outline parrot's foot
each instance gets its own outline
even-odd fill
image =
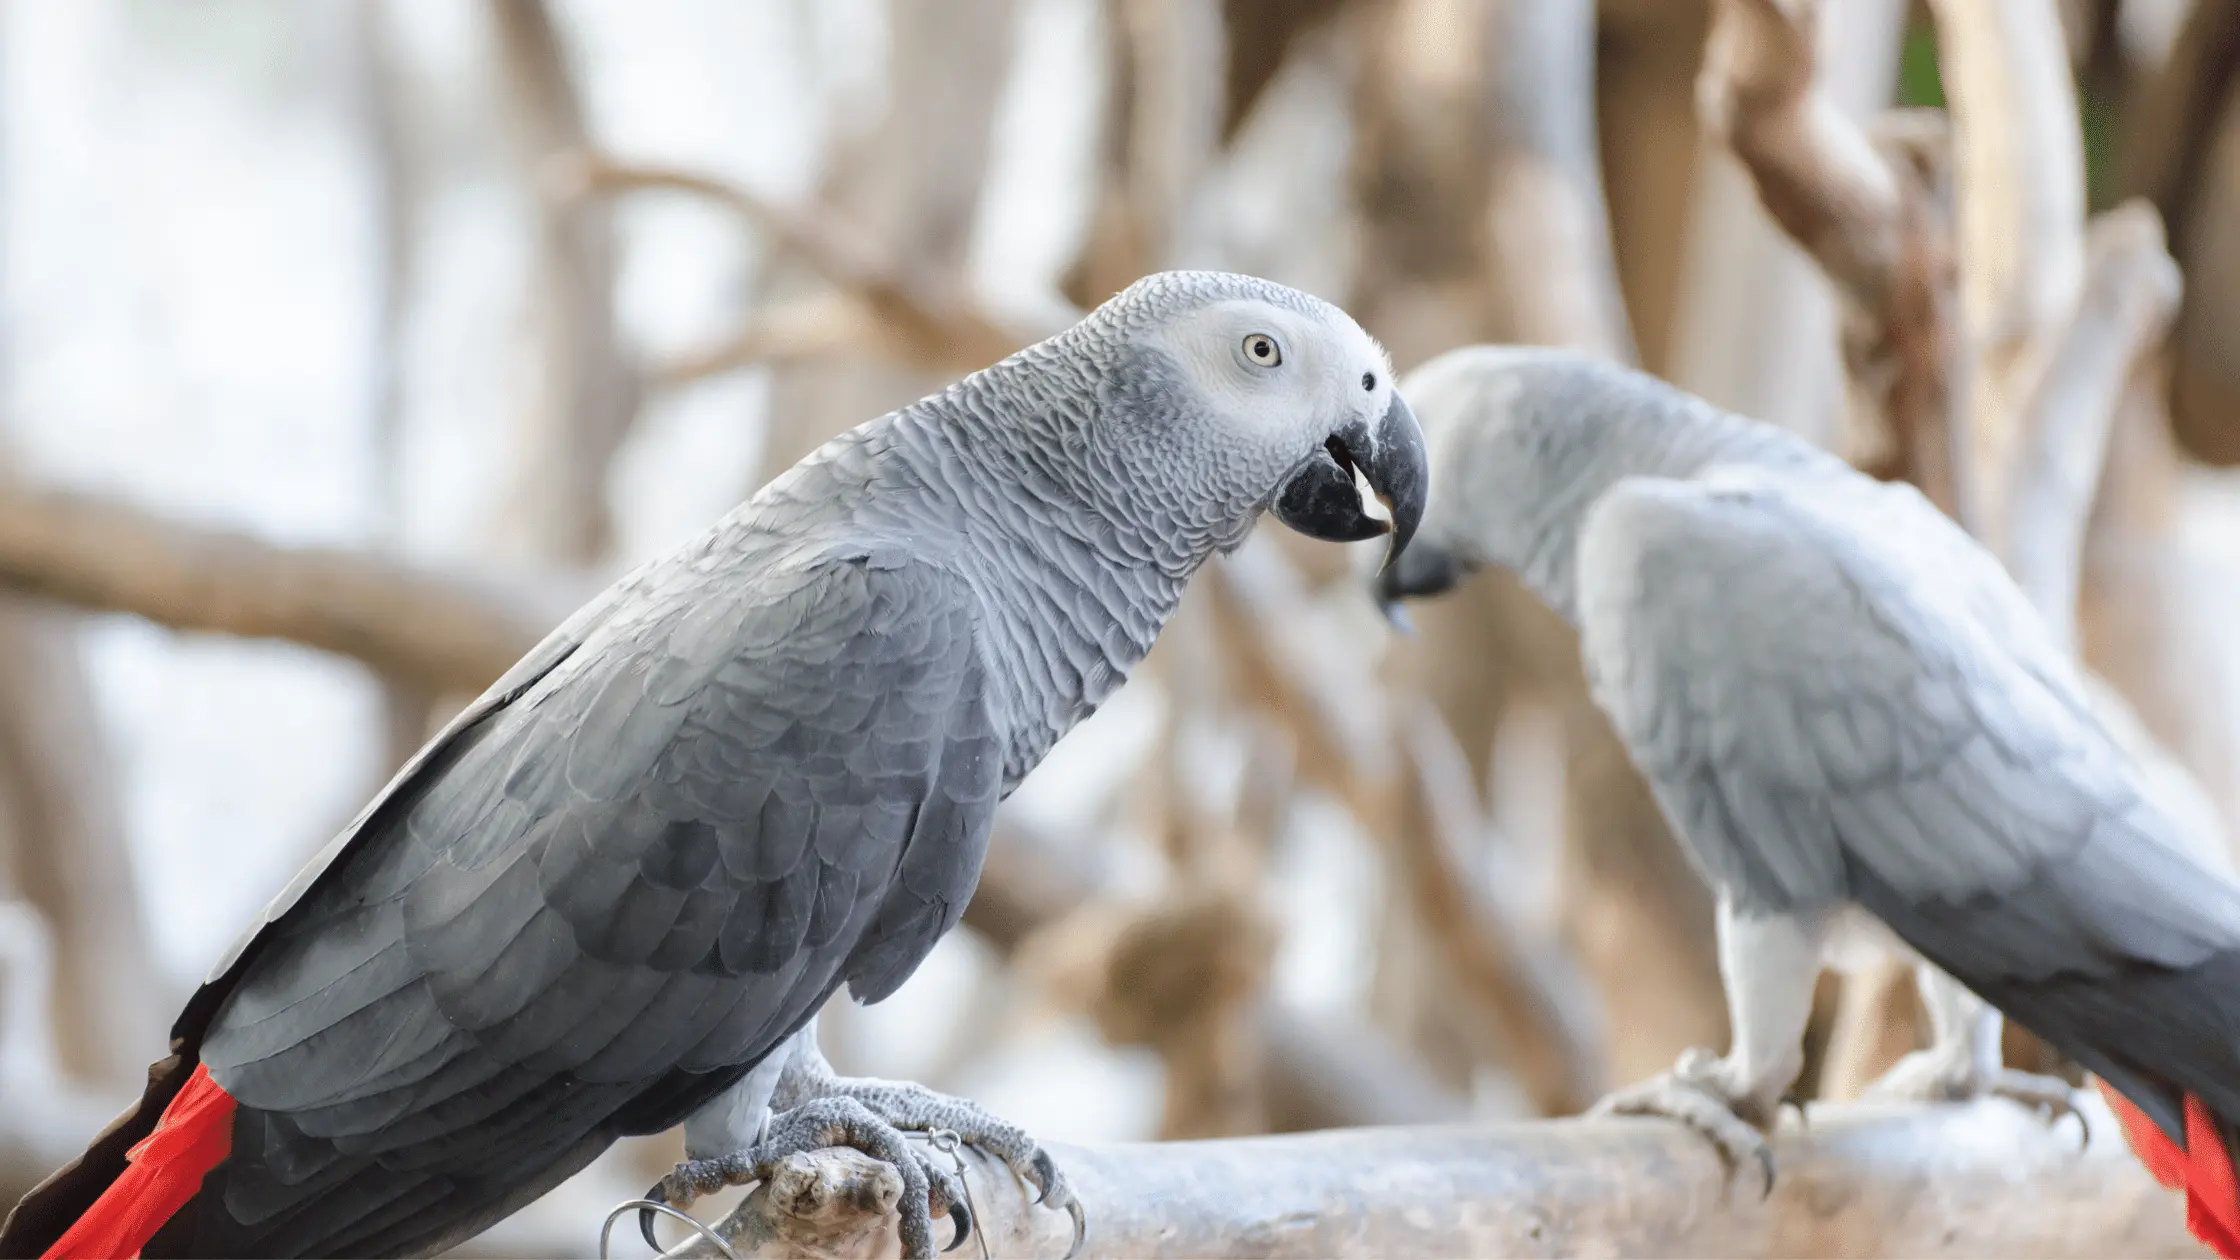
[[[1062,1173],[1047,1152],[1025,1131],[1000,1119],[969,1100],[948,1096],[910,1082],[828,1076],[808,1086],[819,1097],[850,1098],[896,1129],[926,1133],[947,1132],[1006,1164],[1017,1176],[1037,1190],[1037,1204],[1069,1212],[1074,1232],[1068,1258],[1078,1252],[1086,1236],[1085,1210]]]
[[[1679,1121],[1711,1141],[1731,1174],[1747,1163],[1756,1162],[1763,1178],[1763,1196],[1771,1193],[1775,1178],[1774,1158],[1763,1133],[1772,1124],[1779,1102],[1768,1108],[1757,1101],[1759,1093],[1731,1079],[1736,1074],[1731,1063],[1697,1047],[1684,1053],[1672,1071],[1607,1095],[1587,1113],[1595,1117],[1626,1115],[1661,1117]]]
[[[2071,1115],[2083,1124],[2084,1116],[2075,1106],[2075,1090],[2063,1079],[2004,1068],[1985,1070],[1970,1053],[1950,1053],[1937,1046],[1908,1053],[1861,1093],[1864,1101],[1929,1103],[1962,1102],[1985,1096],[2005,1097],[2044,1115],[2049,1124]]]
[[[891,1124],[851,1096],[815,1098],[771,1118],[760,1141],[747,1150],[716,1158],[687,1160],[645,1194],[648,1200],[682,1209],[698,1198],[726,1188],[768,1180],[787,1156],[832,1147],[847,1146],[895,1167],[902,1179],[904,1189],[896,1206],[903,1254],[911,1260],[930,1260],[934,1255],[932,1218],[945,1212],[955,1224],[951,1250],[969,1238],[973,1225],[962,1183],[928,1151],[918,1151]],[[640,1227],[649,1245],[661,1250],[652,1232],[653,1212],[640,1210]]]

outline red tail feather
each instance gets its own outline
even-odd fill
[[[45,1254],[46,1260],[115,1260],[135,1256],[154,1234],[197,1193],[206,1174],[229,1154],[235,1102],[200,1066],[165,1110],[155,1129],[127,1153],[127,1169]]]
[[[2212,1113],[2193,1095],[2185,1096],[2186,1142],[2183,1150],[2170,1140],[2161,1128],[2106,1083],[2093,1079],[2121,1123],[2132,1151],[2163,1186],[2186,1192],[2188,1230],[2226,1260],[2240,1257],[2240,1181]]]

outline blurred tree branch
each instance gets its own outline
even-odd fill
[[[1516,1068],[1540,1108],[1567,1111],[1611,1074],[1624,1081],[1666,1066],[1683,1047],[1715,1040],[1724,1016],[1711,949],[1709,897],[1687,867],[1648,794],[1587,698],[1569,632],[1510,579],[1488,574],[1418,612],[1419,644],[1393,661],[1394,688],[1435,703],[1461,751],[1466,771],[1439,775],[1436,760],[1412,765],[1399,787],[1390,831],[1400,877],[1376,994],[1381,1008],[1411,1026],[1420,1047],[1451,1074],[1479,1036],[1451,996],[1462,991],[1501,1028],[1485,1058]],[[1363,258],[1353,308],[1404,364],[1454,345],[1483,340],[1550,341],[1623,357],[1634,350],[1615,273],[1595,129],[1595,11],[1580,0],[1520,0],[1464,5],[1405,0],[1349,13],[1365,61],[1356,86],[1355,200],[1363,223]],[[1417,898],[1446,885],[1431,864],[1442,848],[1418,832],[1457,812],[1434,803],[1482,792],[1506,715],[1529,703],[1563,716],[1549,727],[1564,743],[1563,836],[1482,836],[1472,843],[1480,860],[1562,848],[1560,935],[1592,974],[1611,1040],[1598,1050],[1546,1000],[1545,980],[1527,981],[1498,921],[1467,933]],[[1571,1056],[1558,1072],[1545,1050]]]
[[[616,334],[614,301],[618,253],[611,208],[601,202],[566,199],[543,187],[542,175],[553,158],[589,149],[591,132],[559,32],[545,0],[489,0],[525,181],[537,198],[536,274],[528,312],[535,335],[534,369],[540,374],[524,424],[522,455],[512,487],[513,510],[500,532],[502,542],[516,553],[549,562],[589,564],[602,558],[612,539],[605,485],[609,465],[638,415],[641,391],[638,376]]]
[[[1923,115],[1900,115],[1880,146],[1852,121],[1817,82],[1817,0],[1714,0],[1712,30],[1698,82],[1698,110],[1706,130],[1727,144],[1749,171],[1768,214],[1815,259],[1847,297],[1852,308],[1845,339],[1851,374],[1873,394],[1891,441],[1893,463],[1877,472],[1910,480],[1951,516],[1969,519],[1953,382],[1952,242],[1938,187],[1944,182],[1942,128]]]
[[[1226,69],[1219,139],[1224,146],[1233,142],[1301,39],[1331,19],[1347,0],[1221,0]]]
[[[2204,783],[2230,793],[2232,720],[2215,633],[2202,624],[2180,564],[2171,509],[2177,471],[2158,375],[2143,372],[2158,351],[2180,293],[2157,213],[2137,200],[2086,224],[2079,110],[2059,27],[2040,6],[2009,0],[1993,6],[1940,0],[1932,6],[1945,52],[1945,83],[1953,104],[1961,206],[1960,283],[1974,373],[1969,422],[1981,460],[1979,499],[1990,506],[1981,531],[2059,633],[2082,643],[2084,664],[2111,681],[2147,732]],[[2108,609],[2153,627],[2150,636],[2095,634]],[[2030,515],[2036,497],[2072,514],[2056,531],[2043,510]],[[2097,485],[2098,495],[2050,483],[2049,478]],[[2225,795],[2225,838],[2229,846],[2233,800]],[[2107,543],[2120,537],[2127,554],[2119,556]]]
[[[417,231],[426,182],[414,159],[405,100],[386,0],[357,0],[351,7],[352,104],[359,117],[372,195],[373,315],[368,360],[367,421],[372,431],[374,497],[383,532],[394,542],[401,530],[406,509],[405,469],[404,348],[410,293],[418,262]],[[387,677],[382,688],[384,754],[375,783],[382,782],[423,744],[434,729],[440,696],[407,679]]]
[[[2218,465],[2240,463],[2240,4],[2229,0],[2184,0],[2184,22],[2159,64],[2137,66],[2137,81],[2125,102],[2117,184],[2123,194],[2151,198],[2165,218],[2172,248],[2189,281],[2172,351],[2169,406],[2172,431],[2189,454]]]
[[[1662,373],[1676,384],[1738,414],[1762,417],[1830,450],[1846,453],[1852,441],[1854,396],[1845,362],[1845,328],[1852,304],[1810,254],[1800,249],[1768,212],[1749,171],[1720,137],[1698,124],[1696,102],[1700,65],[1690,64],[1680,93],[1697,152],[1696,177],[1687,212],[1687,238],[1680,250],[1684,277]],[[1815,37],[1826,72],[1816,76],[1816,91],[1864,130],[1892,104],[1907,26],[1908,0],[1840,0],[1826,10]]]
[[[152,949],[115,769],[81,650],[79,618],[18,599],[0,599],[0,894],[9,907],[6,1028],[8,1058],[0,1069],[10,1099],[4,1140],[12,1158],[26,1145],[43,1158],[56,1130],[47,1126],[93,1099],[95,1109],[138,1087],[148,1055],[164,1043],[164,1015],[171,1004]],[[11,384],[21,343],[13,324],[0,356]],[[11,147],[1,156],[13,177],[15,118],[7,118]],[[12,30],[7,51],[21,55]],[[0,477],[12,461],[0,451]],[[28,1188],[42,1173],[14,1183]]]
[[[56,1032],[72,1027],[71,1019],[55,1019],[57,978],[96,979],[104,986],[96,992],[104,1000],[131,998],[149,1003],[139,1014],[154,1022],[171,1003],[161,995],[148,993],[154,970],[143,957],[139,976],[93,970],[120,959],[58,938],[52,913],[23,899],[0,899],[0,1090],[10,1100],[0,1127],[0,1199],[11,1202],[81,1151],[84,1134],[101,1130],[132,1083],[105,1061],[65,1063],[66,1057],[87,1048]],[[115,897],[135,898],[126,868],[126,887],[104,889],[98,907],[105,921],[120,918]],[[136,1039],[126,1044],[91,1046],[115,1059],[144,1060],[145,1043]],[[78,1022],[79,1031],[117,1033],[96,1015]],[[79,949],[83,960],[73,968],[61,954]],[[99,932],[103,921],[73,925]],[[155,1029],[132,1031],[161,1036],[160,1023]]]
[[[2033,416],[2031,402],[2063,327],[2071,320],[2084,279],[2084,161],[2075,89],[2059,16],[2039,0],[1930,0],[1939,39],[1941,73],[1952,117],[1956,214],[1957,285],[1970,384],[1966,415],[1970,492],[1984,513],[1966,522],[2002,559],[2012,559],[2004,518]],[[2048,614],[2071,617],[2074,609],[2061,609]]]
[[[172,628],[293,641],[355,659],[444,691],[477,692],[506,669],[591,591],[570,583],[508,585],[464,578],[346,548],[280,546],[237,531],[191,525],[96,494],[0,481],[0,587],[97,611],[130,613]]]
[[[691,195],[726,209],[767,237],[778,251],[805,264],[860,310],[842,315],[828,307],[778,307],[795,313],[791,320],[760,314],[732,343],[702,352],[658,372],[664,380],[678,381],[769,359],[806,357],[845,345],[851,334],[876,333],[883,348],[901,360],[932,371],[965,372],[989,365],[1030,341],[932,279],[880,256],[881,251],[830,208],[792,210],[738,185],[696,172],[624,164],[598,155],[579,155],[553,170],[554,186],[577,197],[658,190]]]
[[[1278,1130],[1431,1123],[1453,1117],[1464,1104],[1427,1077],[1420,1067],[1374,1029],[1300,1012],[1264,998],[1257,1004],[1258,1043],[1267,1057],[1264,1072],[1270,1125]],[[964,922],[1008,957],[1047,950],[1051,938],[1041,933],[1097,904],[1107,883],[1092,855],[1021,830],[1015,820],[1000,818],[978,888],[965,910]]]
[[[2160,217],[2146,201],[2131,201],[2097,218],[2087,233],[2084,285],[2068,322],[2051,340],[2046,367],[2027,403],[2001,525],[2007,567],[2065,642],[2074,649],[2082,553],[2110,437],[2124,410],[2135,366],[2159,347],[2177,310],[2182,290],[2180,273],[2165,248]]]
[[[1251,101],[1281,67],[1282,58],[1318,20],[1326,0],[1279,0],[1280,17],[1251,5],[1217,7],[1215,0],[1104,0],[1102,7],[1107,70],[1097,141],[1099,156],[1090,219],[1077,256],[1060,281],[1063,293],[1076,306],[1090,309],[1141,276],[1170,264],[1191,198],[1216,159],[1218,146],[1235,136]],[[1227,21],[1266,17],[1274,23],[1265,34],[1241,32]],[[1264,66],[1267,79],[1251,85]]]
[[[1994,1253],[2046,1257],[2199,1256],[2169,1193],[2157,1186],[2120,1141],[2102,1136],[2080,1154],[2072,1126],[2051,1126],[2003,1101],[1968,1106],[1911,1109],[1815,1108],[1810,1125],[1784,1127],[1773,1139],[1780,1177],[1761,1201],[1752,1172],[1730,1173],[1700,1137],[1682,1126],[1654,1121],[1569,1121],[1430,1129],[1390,1129],[1178,1144],[1051,1148],[1087,1209],[1086,1257],[1371,1257],[1633,1255],[1975,1257]],[[887,1210],[900,1191],[894,1170],[849,1149],[800,1154],[714,1227],[745,1256],[867,1257],[893,1254]],[[1031,1206],[1030,1193],[1007,1169],[963,1148],[973,1205],[991,1255],[1059,1257],[1071,1242],[1067,1215]],[[2117,1131],[2096,1097],[2088,1106],[2096,1135]],[[716,1254],[695,1238],[668,1254],[680,1257]]]
[[[1442,709],[1455,732],[1496,721],[1521,700],[1556,712],[1563,767],[1559,930],[1593,978],[1599,1013],[1568,997],[1562,1022],[1576,1029],[1597,1018],[1610,1040],[1593,1059],[1572,1065],[1574,1088],[1596,1091],[1654,1070],[1722,1025],[1724,1008],[1711,949],[1708,894],[1691,875],[1666,821],[1587,693],[1573,637],[1511,578],[1480,580],[1476,617],[1425,628],[1426,646],[1443,645],[1421,662],[1414,685]],[[1638,351],[1618,277],[1597,129],[1598,12],[1588,0],[1506,0],[1487,9],[1479,41],[1487,66],[1479,109],[1492,120],[1482,173],[1486,202],[1480,233],[1487,259],[1484,286],[1496,305],[1498,339],[1564,346],[1632,363]],[[1525,686],[1504,685],[1490,713],[1466,715],[1467,696],[1451,692],[1442,679],[1496,642],[1521,651],[1515,666]],[[1486,783],[1492,730],[1470,761],[1476,783]],[[1511,858],[1532,839],[1510,836]]]
[[[1483,817],[1467,761],[1435,709],[1412,696],[1386,699],[1373,671],[1310,601],[1303,583],[1275,546],[1248,546],[1203,575],[1221,614],[1225,655],[1245,694],[1271,706],[1300,741],[1300,777],[1347,803],[1364,825],[1383,842],[1420,924],[1467,996],[1491,1013],[1501,1051],[1497,1056],[1544,1115],[1582,1111],[1600,1091],[1604,1052],[1574,975],[1552,943],[1529,939],[1511,909],[1487,897],[1472,860],[1489,849],[1490,827]]]
[[[661,388],[675,388],[734,371],[757,366],[780,366],[878,348],[880,333],[859,303],[838,292],[802,298],[757,310],[745,328],[727,338],[654,365],[650,379]]]
[[[1504,1052],[1501,1059],[1542,1115],[1561,1116],[1585,1110],[1609,1086],[1603,1010],[1598,994],[1560,943],[1529,931],[1515,898],[1498,898],[1500,874],[1516,861],[1508,838],[1487,839],[1492,825],[1482,814],[1466,758],[1434,708],[1421,701],[1397,719],[1412,781],[1405,785],[1406,812],[1393,833],[1399,873],[1448,965],[1495,1019]],[[1490,869],[1474,869],[1467,857],[1482,853]]]
[[[2147,77],[2131,107],[2120,152],[2122,184],[2129,193],[2151,199],[2166,220],[2174,251],[2183,256],[2191,242],[2193,215],[2200,202],[2199,182],[2210,169],[2210,149],[2229,110],[2235,76],[2240,76],[2240,5],[2227,0],[2192,0],[2184,24],[2170,48],[2166,62]]]
[[[762,458],[765,477],[784,470],[844,427],[903,405],[1035,338],[1007,327],[1002,338],[985,336],[987,329],[1006,327],[972,300],[966,266],[989,164],[996,112],[1011,69],[1017,17],[1015,0],[947,0],[942,4],[893,6],[890,11],[885,106],[867,127],[851,127],[833,136],[817,193],[807,201],[819,219],[847,225],[851,237],[865,244],[863,277],[918,305],[888,309],[903,316],[903,336],[887,332],[867,339],[873,346],[900,345],[907,353],[791,360],[773,374]],[[847,302],[867,302],[861,293],[783,248],[772,251],[762,285],[777,310],[807,289],[836,290]],[[937,312],[978,311],[971,349],[947,343]],[[920,356],[937,351],[937,363]]]
[[[14,891],[43,915],[51,943],[50,1030],[63,1074],[99,1091],[129,1090],[142,1076],[148,1057],[162,1048],[170,995],[155,964],[113,766],[80,650],[77,618],[18,599],[0,600],[0,834]]]
[[[1594,100],[1596,19],[1593,0],[1506,0],[1493,6],[1484,39],[1489,65],[1485,110],[1492,120],[1485,233],[1490,260],[1502,292],[1508,337],[1525,343],[1569,346],[1625,363],[1637,359],[1617,276],[1597,148]]]

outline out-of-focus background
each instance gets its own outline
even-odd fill
[[[1800,429],[1939,498],[2051,504],[1996,540],[2136,715],[2146,748],[2214,829],[2233,819],[2240,498],[2222,464],[2240,459],[2240,7],[2222,0],[1010,0],[5,0],[0,7],[0,1196],[13,1200],[133,1095],[181,1000],[255,913],[429,732],[570,608],[631,564],[682,542],[825,438],[1055,329],[1145,271],[1192,265],[1261,273],[1345,304],[1408,367],[1445,348],[1489,339],[1561,342],[1639,364],[1726,405]],[[1145,670],[1007,804],[984,888],[961,930],[885,1005],[828,1009],[822,1031],[836,1066],[969,1095],[1048,1140],[1092,1141],[1564,1114],[1726,1035],[1705,897],[1585,696],[1566,631],[1507,583],[1483,578],[1397,641],[1366,606],[1349,555],[1269,532],[1207,572]],[[1919,1036],[1910,986],[1895,972],[1825,980],[1805,1087],[1844,1098]],[[599,1217],[678,1157],[674,1137],[629,1143],[474,1248],[589,1254]],[[2185,286],[2168,285],[2156,211]]]

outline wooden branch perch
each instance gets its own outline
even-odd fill
[[[1708,1144],[1682,1126],[1652,1120],[1560,1121],[1497,1126],[1367,1130],[1200,1142],[1051,1149],[1088,1211],[1085,1257],[1218,1257],[1673,1256],[2197,1256],[2178,1197],[2158,1187],[2125,1148],[2114,1121],[2095,1096],[2085,1100],[2095,1139],[2081,1152],[2074,1123],[2051,1126],[2001,1100],[1948,1108],[1814,1107],[1808,1126],[1786,1126],[1774,1140],[1778,1179],[1763,1200],[1752,1169],[1730,1177]],[[826,1150],[795,1158],[773,1187],[758,1188],[715,1228],[748,1256],[892,1256],[898,1250],[878,1205],[891,1170],[851,1150]],[[1071,1239],[1066,1214],[1037,1208],[1011,1172],[966,1151],[972,1202],[992,1255],[1060,1257]],[[717,1254],[700,1242],[669,1253],[679,1257]]]
[[[909,362],[937,371],[971,371],[999,360],[1031,340],[948,291],[881,257],[879,251],[827,211],[787,208],[743,187],[700,173],[661,167],[630,165],[589,153],[575,155],[553,172],[554,184],[578,196],[656,190],[684,193],[724,207],[769,236],[777,248],[800,259],[847,296],[862,303],[890,350]],[[757,334],[750,327],[738,348],[702,355],[702,359],[752,358]]]
[[[1898,464],[1887,471],[1905,476],[1956,520],[1968,517],[1951,373],[1950,246],[1931,180],[1915,161],[1893,161],[1819,88],[1816,79],[1816,0],[1717,0],[1698,87],[1698,112],[1707,130],[1727,144],[1749,171],[1768,214],[1813,257],[1847,297],[1855,318],[1848,345],[1854,375],[1878,393],[1898,452]]]
[[[449,691],[476,693],[520,658],[589,591],[482,583],[344,548],[283,546],[230,530],[192,525],[94,494],[0,481],[0,587],[100,611],[131,613],[177,629],[289,640],[362,660],[384,671]]]

